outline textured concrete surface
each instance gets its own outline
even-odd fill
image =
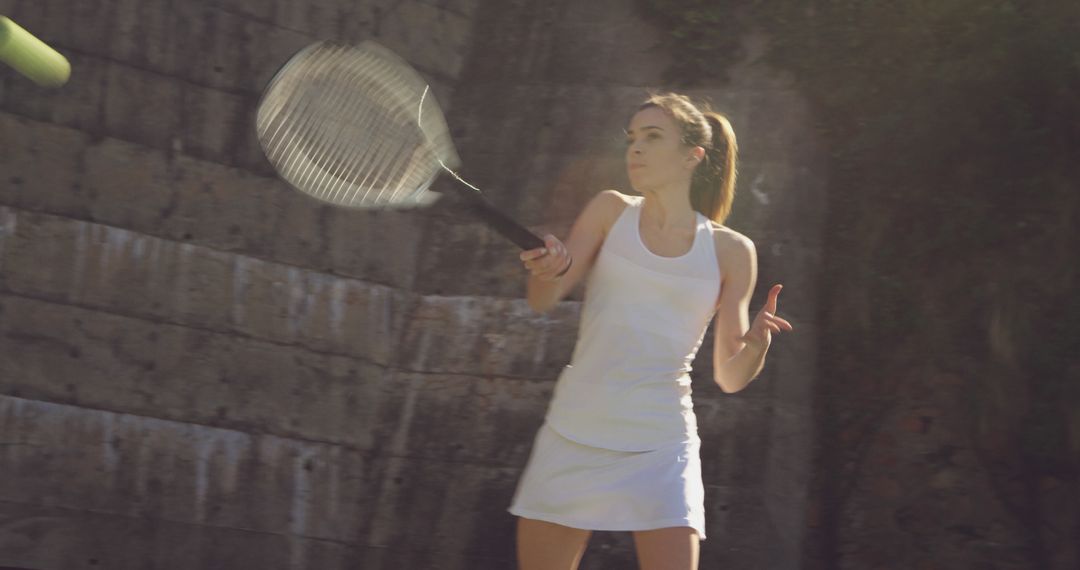
[[[663,33],[639,18],[632,1],[326,0],[118,0],[90,3],[30,0],[0,0],[0,10],[61,49],[73,63],[72,81],[61,90],[45,91],[11,73],[0,73],[0,394],[0,564],[44,568],[505,568],[513,565],[513,518],[504,512],[543,416],[554,379],[572,351],[579,304],[571,299],[546,316],[533,314],[524,303],[522,274],[513,248],[445,200],[422,212],[358,212],[331,208],[299,195],[273,176],[254,139],[251,114],[264,83],[293,51],[315,39],[380,40],[419,66],[446,110],[467,178],[535,229],[563,234],[584,203],[603,188],[624,188],[621,127],[649,86],[658,86],[672,56],[663,47]],[[709,528],[701,567],[799,568],[812,449],[816,290],[824,187],[806,105],[783,77],[754,61],[761,39],[747,37],[747,60],[736,67],[730,83],[694,90],[731,116],[741,141],[741,178],[732,226],[758,241],[762,292],[775,280],[786,284],[782,307],[801,332],[776,344],[763,377],[738,396],[724,396],[711,382],[707,348],[695,364],[695,398],[701,426]],[[581,567],[587,569],[632,567],[634,547],[625,533],[597,533]]]

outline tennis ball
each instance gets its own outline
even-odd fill
[[[0,59],[39,85],[45,87],[58,87],[66,83],[70,75],[70,65],[66,58],[8,18],[0,15]]]

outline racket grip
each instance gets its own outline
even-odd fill
[[[514,243],[524,250],[540,248],[545,246],[544,240],[496,208],[481,195],[475,192],[463,193],[466,197],[466,201],[476,216],[501,235]]]

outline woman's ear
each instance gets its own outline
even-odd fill
[[[692,162],[693,162],[694,167],[703,160],[705,156],[705,149],[700,146],[696,146],[691,149],[691,152],[687,159]]]

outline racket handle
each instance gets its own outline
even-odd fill
[[[496,208],[478,192],[463,189],[459,193],[465,200],[476,216],[501,235],[516,244],[523,250],[528,250],[545,247],[544,240]]]

